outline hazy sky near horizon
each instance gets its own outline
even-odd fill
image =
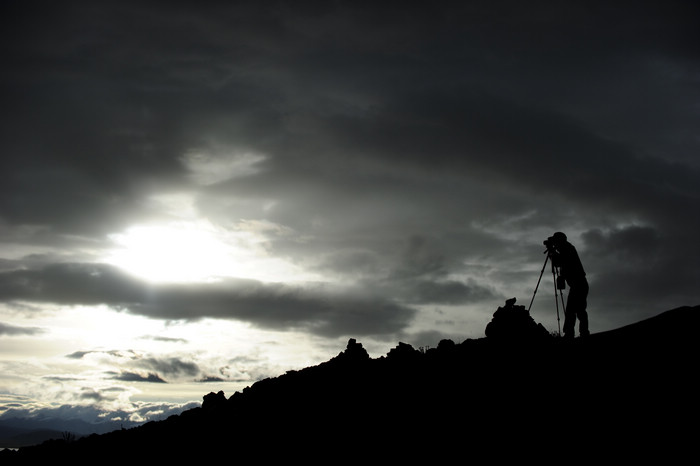
[[[2,1],[0,177],[0,408],[81,404],[122,408],[132,403],[197,401],[210,390],[234,391],[260,378],[329,359],[343,349],[348,338],[356,338],[378,357],[399,342],[435,346],[441,338],[479,338],[497,307],[511,297],[528,306],[544,260],[542,241],[556,231],[564,231],[579,251],[590,282],[589,310],[592,332],[621,326],[675,307],[700,304],[700,215],[700,49],[699,8],[694,1],[439,2],[305,2]],[[549,269],[533,306],[533,317],[554,332],[558,328]]]

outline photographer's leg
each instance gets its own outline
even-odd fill
[[[587,297],[589,289],[587,281],[584,279],[579,287],[579,295],[578,299],[579,303],[579,307],[577,311],[577,316],[579,320],[579,334],[584,337],[590,335],[587,308]]]
[[[576,319],[580,314],[581,310],[586,308],[581,306],[581,296],[579,288],[574,283],[573,287],[570,282],[565,315],[564,332],[564,336],[567,338],[574,338],[575,334],[575,329]]]
[[[574,290],[570,289],[566,307],[564,323],[563,330],[565,338],[574,338],[575,334],[576,310],[575,302],[572,298],[573,291]]]

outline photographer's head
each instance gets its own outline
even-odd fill
[[[564,244],[567,240],[567,238],[565,234],[561,232],[556,232],[551,237],[555,245],[559,245]]]
[[[547,248],[549,250],[556,248],[566,243],[567,239],[566,235],[561,232],[557,232],[545,240],[543,243]]]

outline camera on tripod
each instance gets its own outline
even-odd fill
[[[557,244],[561,244],[562,240],[566,241],[566,236],[562,233],[556,233],[542,242],[547,249],[543,252],[547,254],[545,261],[532,297],[528,311],[529,312],[532,307],[540,282],[548,261],[551,259],[551,266],[554,285],[554,292],[557,315],[557,321],[559,325],[559,299],[561,299],[562,308],[565,310],[565,305],[563,292],[566,288],[566,281],[564,276],[560,275],[556,262],[558,262],[558,254],[556,250]],[[559,334],[561,334],[561,330],[559,327]]]
[[[546,247],[548,252],[551,252],[555,247],[555,240],[553,236],[551,236],[549,237],[543,241],[544,246]]]
[[[555,243],[556,241],[554,236],[549,236],[543,243],[547,250],[543,252],[546,253],[550,256],[555,252],[556,247]],[[561,290],[566,289],[566,282],[564,277],[556,273],[555,284],[556,282],[556,289]],[[556,266],[554,262],[556,259],[552,258],[553,263],[551,265]]]

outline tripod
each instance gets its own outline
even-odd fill
[[[565,284],[559,274],[559,272],[552,260],[551,266],[554,285],[554,291],[558,328],[559,336],[561,336],[561,332],[559,308],[559,299],[561,299],[563,312],[565,313],[565,303],[563,293],[563,289],[565,288]],[[528,313],[531,308],[546,266],[551,254],[549,250],[545,251],[547,255],[544,263],[528,309]],[[557,295],[557,291],[559,291],[559,296]]]

